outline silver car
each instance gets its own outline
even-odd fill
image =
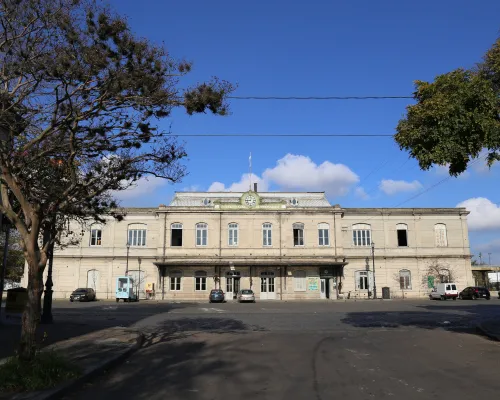
[[[255,295],[253,291],[249,289],[243,289],[238,292],[237,297],[238,302],[251,302],[255,303]]]

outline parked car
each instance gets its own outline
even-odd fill
[[[431,292],[429,295],[430,300],[437,299],[446,300],[451,298],[455,301],[458,296],[458,292],[456,283],[439,283]]]
[[[70,296],[70,302],[77,301],[95,301],[96,299],[96,294],[93,288],[77,288]]]
[[[209,303],[218,302],[223,302],[225,301],[225,297],[224,292],[220,289],[212,289],[209,295]]]
[[[249,289],[243,289],[238,292],[237,297],[238,302],[251,302],[255,303],[255,295],[253,291]]]
[[[461,293],[460,291],[459,297],[461,300],[464,299],[469,299],[474,300],[480,298],[484,298],[489,301],[491,297],[488,289],[484,287],[466,287]]]

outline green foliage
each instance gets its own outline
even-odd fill
[[[485,61],[472,70],[458,69],[436,77],[433,83],[416,81],[415,104],[407,107],[407,116],[398,123],[395,139],[402,149],[409,151],[411,156],[417,159],[421,168],[427,171],[433,164],[449,165],[449,173],[455,176],[465,171],[471,160],[478,157],[483,150],[487,149],[487,161],[490,166],[500,158],[500,37],[484,57]]]
[[[39,352],[34,359],[30,361],[23,361],[16,357],[9,358],[4,364],[0,365],[0,392],[4,393],[41,390],[53,387],[65,381],[76,378],[81,375],[81,370],[75,365],[65,360],[62,356],[55,352]]]

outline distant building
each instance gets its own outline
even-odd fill
[[[463,208],[343,208],[329,203],[323,193],[289,193],[248,191],[244,193],[224,192],[177,192],[170,205],[157,208],[130,208],[124,221],[118,222],[110,218],[106,225],[94,224],[87,229],[79,246],[68,247],[54,254],[54,297],[67,298],[76,287],[93,287],[99,298],[114,298],[117,277],[128,273],[140,281],[141,298],[154,286],[155,298],[175,301],[190,300],[208,301],[209,291],[214,288],[222,288],[229,300],[241,288],[252,288],[260,300],[290,300],[354,298],[366,298],[372,295],[376,284],[377,297],[382,297],[383,288],[389,288],[392,297],[426,297],[435,279],[452,279],[462,288],[473,283],[467,225],[467,211]],[[436,266],[439,270],[436,278],[429,275]]]

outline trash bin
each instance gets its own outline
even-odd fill
[[[15,288],[7,290],[7,295],[5,309],[5,313],[7,317],[12,316],[19,315],[23,313],[25,307],[28,300],[28,293],[27,289],[23,288]]]
[[[388,287],[383,287],[382,290],[382,298],[385,299],[390,299],[390,288]]]

